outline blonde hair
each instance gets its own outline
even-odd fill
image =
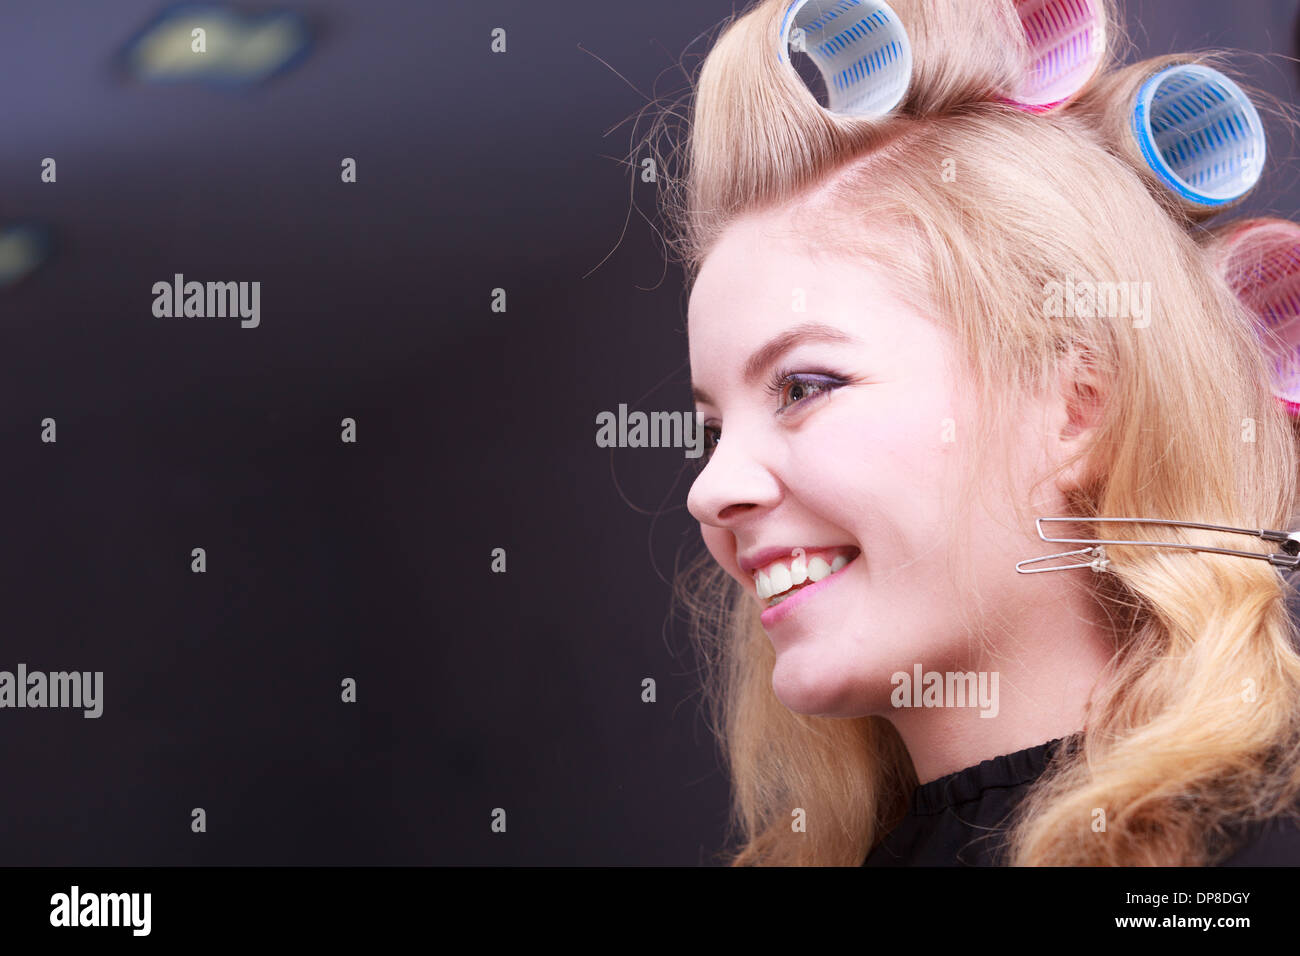
[[[681,165],[660,193],[672,247],[691,281],[725,229],[743,215],[788,211],[798,237],[825,253],[857,259],[895,278],[896,289],[955,335],[978,391],[958,434],[1000,435],[1026,393],[1052,386],[1060,360],[1077,356],[1105,398],[1072,513],[1087,516],[1146,516],[1256,528],[1289,528],[1296,491],[1296,436],[1268,381],[1268,370],[1251,320],[1221,274],[1220,233],[1199,226],[1206,213],[1177,201],[1134,157],[1125,128],[1136,82],[1172,62],[1221,62],[1215,56],[1167,57],[1118,68],[1109,54],[1079,98],[1040,116],[1007,104],[1026,70],[1028,51],[1012,0],[891,0],[912,41],[915,63],[909,92],[898,108],[881,120],[834,114],[822,108],[792,67],[776,58],[778,29],[789,0],[763,0],[728,20],[699,71],[687,137],[659,166]],[[1300,797],[1300,658],[1286,602],[1290,587],[1269,563],[1187,550],[1111,547],[1111,575],[1078,572],[1114,627],[1115,653],[1092,695],[1080,747],[1064,748],[1020,804],[1002,858],[1013,865],[1208,864],[1231,852],[1239,825],[1289,812]],[[705,700],[733,782],[731,864],[859,864],[905,811],[917,777],[899,735],[885,717],[825,718],[793,713],[772,690],[773,649],[758,621],[758,602],[705,556],[676,582],[704,663]],[[1149,326],[1135,329],[1128,318],[1051,315],[1043,290],[1067,277],[1151,282]],[[1270,547],[1247,537],[1181,529],[1083,522],[1078,536],[1175,541],[1266,553]],[[960,515],[987,469],[1005,461],[1002,444],[974,442]],[[791,811],[805,809],[807,833],[792,832]],[[1016,520],[1033,523],[1024,502],[1013,502]],[[1110,36],[1119,19],[1107,3]]]

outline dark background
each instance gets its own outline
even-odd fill
[[[596,448],[595,415],[624,403],[645,409],[688,409],[683,276],[666,262],[653,226],[654,191],[622,164],[646,98],[677,99],[708,44],[706,35],[733,7],[717,0],[664,0],[648,4],[330,0],[284,4],[312,18],[319,40],[305,63],[249,95],[125,82],[112,68],[121,46],[164,6],[151,0],[7,0],[0,8],[0,222],[39,220],[55,230],[57,255],[20,286],[0,291],[0,437],[6,478],[0,669],[104,671],[104,716],[87,721],[78,710],[0,710],[1,863],[9,865],[304,864],[708,864],[721,847],[728,788],[700,707],[697,668],[682,626],[671,624],[668,582],[676,553],[698,549],[698,532],[683,507],[689,474],[681,450]],[[1218,46],[1292,56],[1296,1],[1141,0],[1126,7],[1142,55]],[[198,281],[261,281],[261,327],[242,330],[237,319],[155,319],[151,286],[178,272]],[[1270,120],[1269,177],[1242,210],[1295,216],[1298,194],[1284,130]],[[1261,87],[1294,102],[1295,64],[1251,55],[1238,61]],[[339,442],[341,418],[358,420],[358,444]],[[341,158],[357,158],[358,183],[339,182]],[[58,444],[40,442],[40,419],[57,418]],[[190,573],[191,548],[207,549],[208,573]],[[489,52],[491,29],[506,28],[508,53]],[[40,161],[57,159],[58,184],[40,182]],[[342,678],[358,680],[358,702],[340,702]],[[657,680],[658,703],[641,703],[642,678]],[[190,832],[192,808],[207,810],[207,833]],[[495,547],[507,549],[507,574],[489,571]],[[508,312],[490,311],[494,288],[507,289]],[[495,807],[507,810],[507,833],[490,832]]]

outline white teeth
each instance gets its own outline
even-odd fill
[[[842,553],[835,555],[830,563],[820,554],[808,560],[803,548],[798,548],[790,559],[774,561],[755,573],[754,578],[757,597],[771,607],[785,600],[804,584],[817,582],[840,570],[849,563],[850,558]]]
[[[823,579],[833,572],[831,568],[824,559],[819,556],[814,556],[808,563],[808,579],[814,583]]]
[[[805,583],[808,579],[808,572],[806,559],[804,554],[800,553],[793,559],[790,569],[791,582],[792,586],[797,586]]]
[[[770,566],[771,595],[780,594],[790,589],[793,585],[790,569],[783,564],[777,563]]]

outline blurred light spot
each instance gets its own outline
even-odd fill
[[[48,256],[51,245],[48,232],[39,226],[29,225],[0,225],[0,290],[15,285],[35,270]]]
[[[220,4],[187,3],[165,10],[127,44],[121,57],[128,72],[142,81],[160,83],[196,82],[223,88],[248,88],[290,68],[305,58],[310,46],[310,33],[303,18],[294,12],[280,9],[252,15]],[[205,31],[206,52],[195,52],[193,32],[198,27]]]

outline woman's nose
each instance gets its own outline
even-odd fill
[[[706,465],[691,487],[687,502],[689,512],[701,523],[721,527],[730,527],[757,511],[771,509],[780,499],[780,485],[764,454],[757,436],[747,435],[740,429],[734,427],[724,431]]]

